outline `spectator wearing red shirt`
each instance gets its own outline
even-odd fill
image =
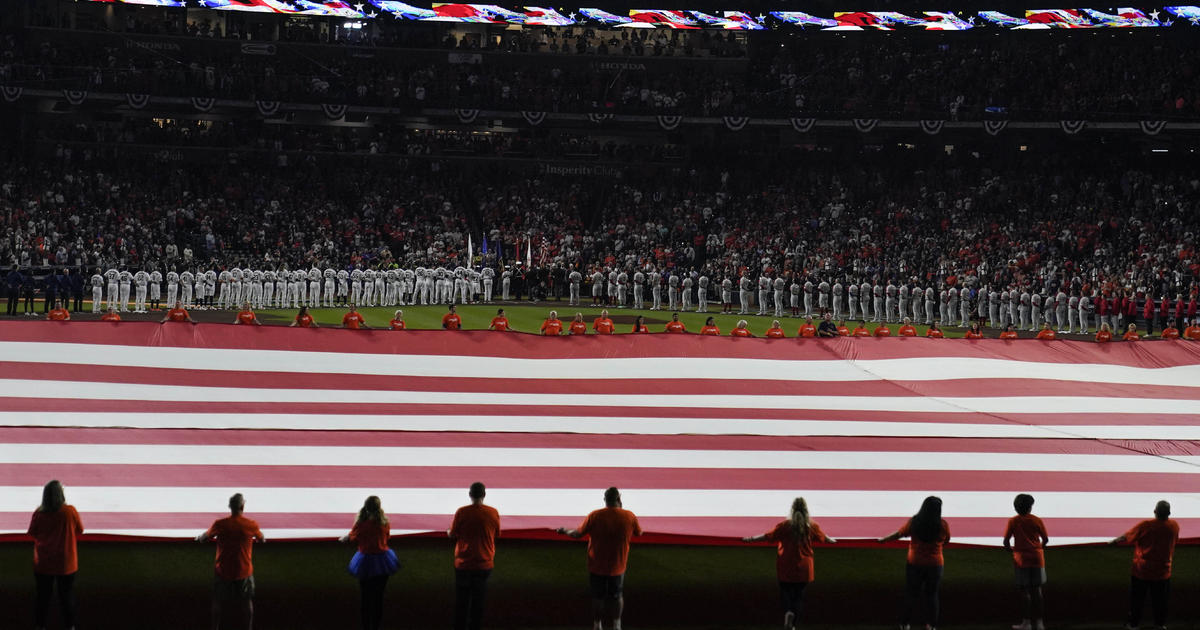
[[[874,337],[890,337],[892,333],[889,327],[885,324],[881,324],[876,327],[872,333]]]
[[[944,546],[950,539],[950,532],[947,522],[941,518],[942,502],[939,497],[931,496],[924,500],[919,511],[895,532],[878,541],[884,543],[910,536],[906,572],[905,605],[900,617],[900,626],[909,626],[913,611],[919,599],[929,616],[925,623],[932,629],[938,626],[940,611],[938,592],[943,574],[944,560],[942,551]]]
[[[1127,341],[1136,341],[1140,340],[1140,335],[1138,334],[1136,324],[1131,322],[1128,326],[1126,332],[1122,335],[1122,340]]]
[[[1170,320],[1166,325],[1161,334],[1161,339],[1174,340],[1179,339],[1180,335],[1179,329],[1177,328],[1174,320]]]
[[[314,320],[314,318],[309,314],[307,306],[302,306],[293,320],[289,325],[289,327],[296,327],[315,328],[319,327]]]
[[[457,510],[447,535],[455,541],[454,565],[455,569],[455,601],[454,630],[480,630],[488,580],[494,567],[495,539],[500,536],[500,517],[496,509],[483,503],[486,493],[484,483],[476,482],[469,487],[470,504]]]
[[[767,338],[784,338],[785,334],[781,327],[779,320],[773,320],[772,327],[767,330],[765,336]]]
[[[57,300],[53,304],[53,308],[47,312],[46,319],[50,321],[70,321],[71,317],[69,311],[61,306]]]
[[[115,306],[110,306],[106,312],[101,316],[101,321],[114,322],[121,322],[121,317],[117,311]]]
[[[1200,323],[1193,320],[1191,324],[1184,329],[1183,338],[1196,341],[1200,341]]]
[[[547,319],[543,323],[540,328],[540,332],[546,336],[557,336],[561,334],[563,328],[562,323],[558,318],[556,311],[550,311]]]
[[[358,313],[354,304],[350,304],[348,312],[343,317],[342,324],[342,328],[349,329],[369,329],[365,322],[365,318],[359,313]]]
[[[1056,340],[1056,332],[1048,325],[1050,324],[1044,322],[1042,328],[1037,334],[1036,338],[1040,340]]]
[[[588,550],[588,566],[593,604],[593,627],[619,629],[623,607],[623,585],[631,539],[643,534],[635,514],[623,508],[618,488],[610,487],[604,493],[605,508],[591,512],[577,529],[558,528],[558,533],[574,538],[589,537]]]
[[[1098,343],[1106,343],[1111,341],[1113,337],[1112,333],[1107,323],[1102,323],[1100,328],[1095,335],[1094,341]]]
[[[753,337],[753,335],[747,328],[748,322],[745,320],[739,320],[736,326],[731,332],[731,336],[736,337]]]
[[[844,321],[839,321],[837,327],[838,335],[843,337],[851,335],[851,331],[847,328]]]
[[[670,333],[679,334],[686,333],[686,327],[683,322],[680,321],[678,312],[672,313],[672,320],[665,325],[665,332]]]
[[[815,338],[817,334],[817,328],[813,323],[811,318],[807,318],[805,323],[800,326],[798,330],[798,336],[805,338]]]
[[[1148,293],[1145,297],[1143,308],[1143,318],[1146,324],[1147,336],[1151,336],[1153,333],[1155,313],[1156,314],[1154,301]]]
[[[402,331],[406,330],[406,324],[404,318],[403,310],[396,310],[393,317],[389,322],[389,328],[394,331]]]
[[[377,630],[381,623],[385,587],[388,580],[400,567],[395,552],[389,548],[390,525],[378,496],[369,496],[360,510],[351,531],[340,539],[343,543],[351,542],[356,544],[357,549],[349,564],[348,571],[360,581],[362,628]]]
[[[917,336],[916,328],[912,326],[910,317],[904,317],[902,326],[898,330],[899,336],[906,337],[913,337]]]
[[[979,321],[973,321],[968,329],[964,334],[964,339],[983,339],[984,337]]]
[[[59,481],[53,480],[44,485],[42,502],[31,518],[28,533],[34,540],[34,570],[36,587],[35,606],[35,627],[45,628],[53,592],[57,588],[62,622],[66,628],[74,628],[76,616],[73,587],[78,568],[77,547],[77,537],[83,533],[83,527],[78,513],[73,506],[66,504],[63,486]]]
[[[250,302],[245,302],[241,311],[237,315],[233,323],[236,325],[261,325],[251,307]]]
[[[928,338],[933,338],[940,339],[944,338],[944,334],[942,330],[938,327],[938,323],[935,321],[930,324],[927,330],[925,336]]]
[[[585,335],[587,331],[587,326],[583,319],[582,313],[577,313],[569,326],[568,333],[570,335]]]
[[[448,308],[448,312],[442,317],[442,328],[448,330],[459,330],[461,327],[461,317],[457,314],[455,305],[451,304]]]
[[[701,329],[700,335],[719,336],[720,334],[720,330],[715,324],[715,318],[710,316],[706,319],[705,324]]]
[[[644,322],[645,322],[644,316],[638,315],[636,318],[631,330],[631,333],[649,333],[648,329]]]
[[[852,332],[852,337],[870,337],[871,335],[870,331],[865,327],[865,321],[860,321],[856,327]]]
[[[607,310],[602,310],[600,315],[593,323],[593,329],[597,334],[608,335],[614,334],[615,330],[615,326],[613,320],[611,319]]]
[[[505,315],[504,308],[499,308],[497,314],[491,321],[489,326],[489,330],[496,331],[509,331],[509,323]]]
[[[1160,501],[1155,505],[1154,519],[1143,521],[1124,534],[1112,540],[1110,544],[1129,542],[1134,545],[1130,593],[1130,609],[1125,628],[1135,628],[1139,626],[1146,596],[1150,596],[1155,627],[1160,629],[1165,628],[1173,555],[1180,531],[1178,523],[1170,519],[1171,505],[1165,501]]]
[[[1018,494],[1014,500],[1014,508],[1017,514],[1008,521],[1002,545],[1013,554],[1016,584],[1021,593],[1024,619],[1013,630],[1044,630],[1042,585],[1046,582],[1044,547],[1049,541],[1043,521],[1031,513],[1035,498],[1028,494]]]
[[[187,310],[183,308],[181,301],[176,301],[174,307],[167,311],[160,323],[173,322],[189,322],[194,324],[196,323],[190,316]]]
[[[794,630],[802,607],[803,594],[806,587],[814,578],[814,560],[813,543],[833,544],[837,541],[827,536],[818,525],[810,519],[806,502],[801,496],[793,501],[788,519],[778,523],[770,532],[757,536],[742,538],[746,542],[768,541],[777,544],[776,570],[784,611],[784,630]]]
[[[1000,333],[999,338],[1007,340],[1018,339],[1019,335],[1011,323],[1010,323],[1005,326],[1004,330]],[[1044,323],[1044,327],[1048,327],[1048,323]]]
[[[256,522],[243,516],[245,502],[242,494],[233,494],[229,501],[231,516],[215,521],[208,530],[197,537],[198,542],[216,541],[216,556],[212,612],[214,628],[219,628],[225,607],[232,603],[242,619],[238,626],[248,629],[252,627],[255,586],[252,561],[252,547],[254,542],[264,543],[265,539]]]

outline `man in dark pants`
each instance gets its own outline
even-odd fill
[[[1134,545],[1134,555],[1131,578],[1129,617],[1125,625],[1126,630],[1136,630],[1139,626],[1146,596],[1150,595],[1155,627],[1160,630],[1165,628],[1167,613],[1173,555],[1180,531],[1178,523],[1170,518],[1171,505],[1165,501],[1160,501],[1155,506],[1154,519],[1143,521],[1124,534],[1112,540],[1110,544],[1129,542]]]
[[[497,510],[482,503],[487,491],[483,483],[474,482],[468,491],[472,503],[457,510],[448,533],[449,537],[455,540],[455,578],[456,594],[454,620],[454,630],[478,630],[481,626],[487,583],[494,566],[495,539],[500,533],[500,519]]]
[[[7,301],[6,315],[10,316],[15,316],[20,298],[20,293],[23,282],[23,277],[18,267],[14,265],[6,276],[6,280],[5,284]]]
[[[48,314],[52,307],[52,305],[58,298],[58,283],[56,273],[52,268],[47,275],[43,277],[44,296],[43,309],[43,313]]]
[[[82,311],[83,303],[83,299],[84,281],[82,269],[76,269],[73,273],[68,269],[67,283],[69,284],[70,293],[73,303],[72,310],[76,312]]]
[[[26,271],[22,276],[22,294],[24,298],[24,313],[27,315],[34,315],[34,295],[36,290],[37,282],[33,275],[32,269]]]

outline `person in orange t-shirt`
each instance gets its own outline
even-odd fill
[[[623,585],[631,539],[643,533],[635,514],[622,508],[620,493],[616,487],[609,487],[604,494],[605,508],[591,512],[577,529],[558,528],[558,533],[574,538],[589,537],[588,550],[588,567],[593,604],[593,627],[619,629],[623,607]]]
[[[1190,325],[1185,328],[1183,332],[1183,338],[1191,340],[1200,341],[1200,322],[1194,321]]]
[[[679,334],[686,333],[686,327],[683,322],[680,321],[678,312],[672,313],[672,320],[665,325],[665,332],[670,333]]]
[[[593,323],[593,329],[597,334],[612,335],[615,331],[615,326],[613,321],[609,316],[609,312],[603,309],[600,315]]]
[[[850,336],[851,332],[846,326],[844,321],[839,321],[837,325],[837,329],[839,336]]]
[[[569,326],[568,331],[568,335],[585,335],[587,331],[587,326],[583,319],[582,313],[577,313],[574,319]]]
[[[495,539],[500,536],[500,517],[496,509],[483,503],[487,490],[483,483],[474,482],[469,489],[470,504],[457,509],[447,534],[455,541],[455,555],[454,559],[456,592],[454,622],[454,630],[480,630],[488,580],[494,567]]]
[[[720,336],[720,330],[715,324],[715,319],[711,316],[706,319],[705,324],[701,329],[700,333],[701,335]]]
[[[911,323],[911,319],[906,316],[903,320],[902,326],[897,331],[899,336],[906,337],[913,337],[917,336],[917,332]]]
[[[509,331],[509,323],[505,315],[504,309],[501,308],[497,310],[497,315],[492,319],[489,326],[489,330],[496,331]]]
[[[1000,333],[999,338],[1008,340],[1011,339],[1018,339],[1019,335],[1011,323],[1005,326],[1004,330]]]
[[[1140,340],[1140,336],[1137,331],[1136,323],[1130,323],[1126,331],[1123,335],[1121,340],[1128,341],[1136,341]]]
[[[816,523],[810,520],[806,501],[800,496],[793,501],[788,519],[780,522],[769,532],[762,535],[742,538],[744,542],[768,541],[777,545],[776,569],[784,611],[784,630],[794,630],[802,607],[803,595],[806,585],[814,580],[813,543],[834,544],[835,540],[827,536]]]
[[[394,331],[402,331],[406,330],[406,324],[404,318],[403,310],[396,310],[393,317],[389,322],[389,328]]]
[[[964,339],[983,339],[984,337],[979,321],[976,321],[971,323],[968,329],[964,334]]]
[[[61,618],[64,627],[75,628],[75,604],[73,596],[73,587],[78,568],[77,537],[83,533],[83,526],[77,510],[66,502],[62,484],[55,479],[44,485],[42,502],[31,518],[28,533],[34,540],[34,571],[36,588],[35,611],[35,627],[45,628],[53,593],[57,588]]]
[[[261,325],[251,307],[250,302],[245,302],[242,310],[237,315],[233,323],[236,325]]]
[[[365,322],[365,318],[359,313],[358,313],[354,304],[350,304],[348,312],[344,314],[341,327],[347,329],[369,329]]]
[[[461,317],[457,314],[455,305],[451,304],[448,308],[448,312],[442,317],[442,328],[448,330],[460,330],[462,322]]]
[[[55,301],[51,310],[47,312],[46,319],[50,321],[70,321],[71,317],[69,311],[64,308],[62,308],[58,301]]]
[[[852,332],[850,336],[857,337],[870,337],[871,335],[870,331],[865,327],[865,321],[860,321]]]
[[[753,335],[747,328],[748,322],[745,320],[739,320],[734,328],[731,332],[731,336],[736,337],[753,337]]]
[[[798,330],[798,336],[805,338],[815,338],[817,334],[817,328],[813,323],[811,318],[807,318],[805,323],[800,326]]]
[[[1102,323],[1094,338],[1094,342],[1103,343],[1110,342],[1113,337],[1112,333],[1107,323]]]
[[[550,311],[547,319],[543,323],[540,328],[540,332],[546,336],[557,336],[561,334],[563,328],[561,320],[559,320],[556,311]]]
[[[186,309],[182,305],[182,301],[176,301],[175,306],[167,311],[160,323],[173,322],[188,322],[196,324]]]
[[[1150,596],[1155,628],[1165,628],[1173,555],[1180,533],[1179,524],[1170,518],[1171,505],[1165,501],[1160,501],[1155,506],[1154,519],[1142,521],[1124,534],[1109,542],[1114,545],[1130,541],[1134,546],[1130,593],[1130,609],[1125,628],[1135,628],[1139,626],[1146,595]]]
[[[938,323],[935,321],[930,324],[927,330],[925,336],[928,338],[933,338],[940,339],[944,338],[944,332],[938,327]]]
[[[1048,325],[1050,324],[1044,322],[1042,328],[1037,334],[1036,338],[1040,340],[1056,340],[1056,332]]]
[[[947,522],[941,518],[942,502],[939,497],[931,496],[924,500],[919,511],[895,532],[878,540],[884,543],[907,537],[911,539],[908,548],[906,574],[905,605],[900,617],[900,626],[909,626],[914,609],[920,601],[929,616],[925,621],[932,629],[938,626],[940,611],[938,594],[944,569],[943,546],[950,541],[950,532]]]
[[[631,330],[631,333],[650,333],[647,327],[645,324],[645,320],[643,316],[639,315],[636,318]]]
[[[114,322],[118,322],[122,321],[120,316],[117,311],[115,306],[110,306],[108,310],[101,316],[101,321]]]
[[[1163,330],[1160,335],[1161,339],[1174,340],[1179,339],[1180,335],[1179,329],[1177,328],[1174,320],[1171,320]]]
[[[219,627],[225,605],[233,602],[243,622],[237,625],[247,628],[252,627],[253,609],[253,600],[255,589],[252,560],[252,547],[254,542],[264,543],[265,539],[256,522],[243,516],[245,502],[242,494],[233,494],[229,501],[231,516],[215,521],[208,530],[197,537],[198,542],[216,541],[216,556],[212,612],[214,628]]]
[[[875,328],[872,334],[875,337],[890,337],[892,333],[889,327],[885,324],[881,324]]]
[[[1034,498],[1028,494],[1018,494],[1014,500],[1014,505],[1017,515],[1009,519],[1004,535],[1003,546],[1013,554],[1016,584],[1021,593],[1023,620],[1013,630],[1044,630],[1042,587],[1046,581],[1044,550],[1048,540],[1045,526],[1041,519],[1031,514]]]
[[[313,318],[308,312],[308,306],[301,306],[299,311],[293,320],[289,327],[296,327],[315,328],[319,327]]]
[[[360,581],[362,627],[376,629],[380,627],[383,609],[384,592],[388,578],[399,570],[399,563],[395,553],[389,547],[390,525],[378,496],[369,496],[360,510],[351,531],[340,539],[343,543],[356,543],[357,549],[348,566],[348,571]]]
[[[772,327],[767,330],[765,336],[767,338],[784,338],[785,334],[781,327],[779,320],[773,320]]]

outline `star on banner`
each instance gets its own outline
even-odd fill
[[[1152,18],[1154,21],[1158,21],[1159,15],[1159,10],[1155,10],[1150,13],[1151,20]]]
[[[358,12],[362,13],[364,8],[364,4],[360,3],[353,5]]]
[[[1193,26],[1200,26],[1200,17],[1192,17],[1194,18],[1190,18],[1190,21]]]
[[[370,18],[376,18],[378,14],[376,12],[372,11],[372,12],[366,15]]]

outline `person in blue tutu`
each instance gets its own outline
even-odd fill
[[[348,566],[349,573],[359,579],[361,591],[362,630],[378,630],[381,626],[384,592],[389,577],[399,569],[399,563],[395,553],[388,546],[390,527],[378,496],[369,496],[359,512],[355,523],[348,535],[342,537],[342,542],[356,542],[357,549]]]

